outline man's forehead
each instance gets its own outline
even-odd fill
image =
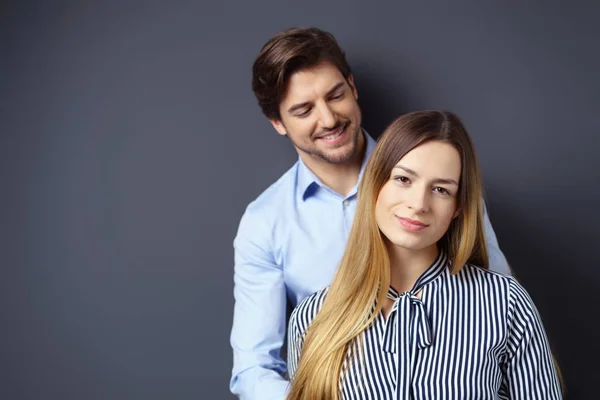
[[[287,103],[301,101],[306,101],[315,96],[324,96],[341,83],[346,82],[340,71],[332,65],[324,67],[319,66],[308,69],[303,69],[292,74],[288,80],[287,89],[283,99],[282,103]]]

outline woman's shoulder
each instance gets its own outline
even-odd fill
[[[508,284],[515,280],[511,275],[505,274],[498,272],[473,264],[467,263],[463,267],[457,275],[473,279],[484,279],[496,282],[502,282]]]
[[[465,264],[458,273],[451,275],[451,279],[455,280],[461,286],[465,288],[471,287],[493,292],[504,293],[508,297],[510,292],[514,290],[516,285],[518,287],[520,286],[513,276],[493,271],[483,267],[472,264]]]
[[[308,296],[299,303],[294,309],[290,317],[290,326],[293,326],[302,331],[306,330],[321,308],[328,292],[330,286],[328,286]]]
[[[483,294],[487,302],[493,299],[492,303],[497,306],[501,307],[509,314],[513,313],[517,311],[527,314],[533,317],[537,311],[534,303],[528,292],[520,282],[513,276],[493,271],[471,264],[466,264],[459,272],[453,275],[449,274],[453,287],[457,288],[464,293],[476,293],[479,295]],[[483,298],[478,295],[477,298]]]

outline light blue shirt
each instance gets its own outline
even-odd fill
[[[260,195],[256,200],[249,204],[242,218],[234,242],[235,261],[234,286],[235,305],[231,340],[234,356],[234,360],[230,390],[244,400],[284,400],[289,382],[285,379],[286,365],[279,352],[286,338],[286,320],[287,298],[295,306],[306,297],[329,285],[343,254],[356,208],[358,183],[345,198],[325,185],[299,160],[283,176]],[[486,212],[484,223],[490,261],[490,269],[507,274],[511,274],[507,262],[498,245],[496,237]],[[367,161],[375,145],[375,141],[365,133],[367,141],[366,151],[359,177],[360,182]]]

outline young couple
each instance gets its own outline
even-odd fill
[[[230,391],[244,399],[562,399],[559,378],[539,314],[529,295],[510,273],[486,212],[476,154],[468,134],[458,116],[446,111],[417,111],[398,117],[376,142],[362,129],[357,87],[344,54],[331,34],[315,28],[282,31],[266,43],[254,62],[252,87],[262,110],[278,133],[289,138],[299,155],[298,162],[245,209],[235,240],[235,305],[231,342],[235,356]],[[286,337],[286,306],[288,299],[294,307]],[[288,344],[287,363],[279,354],[286,339]]]

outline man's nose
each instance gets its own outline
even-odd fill
[[[327,104],[323,104],[318,108],[319,116],[319,123],[322,129],[332,129],[336,127],[337,123],[337,119],[334,113]]]

